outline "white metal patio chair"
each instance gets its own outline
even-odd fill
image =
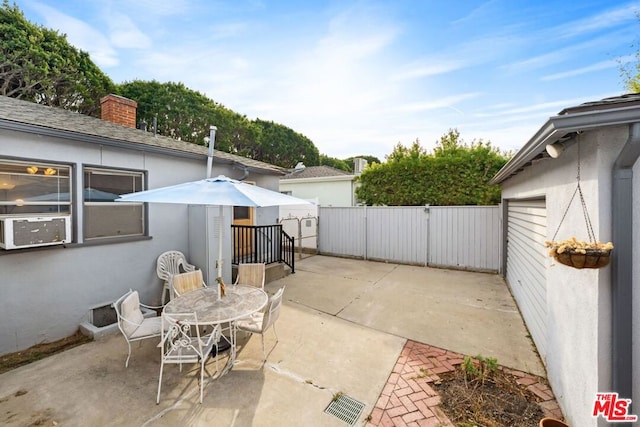
[[[196,270],[196,266],[188,263],[184,254],[179,251],[173,250],[162,253],[157,259],[157,276],[163,281],[162,304],[166,304],[166,297],[168,294],[170,300],[173,296],[170,284],[170,280],[173,275]]]
[[[155,317],[145,318],[140,308],[142,306],[151,309],[157,309],[162,307],[150,306],[140,303],[138,292],[130,289],[127,293],[122,296],[112,304],[116,312],[118,321],[118,326],[126,341],[128,346],[128,355],[124,365],[128,368],[128,364],[131,354],[131,344],[132,342],[161,336],[161,317]]]
[[[262,289],[264,289],[266,267],[264,263],[239,263],[237,269],[237,277],[234,285],[239,283],[245,285],[253,286]]]
[[[204,282],[202,270],[197,270],[173,275],[170,280],[170,286],[174,295],[179,296],[190,291],[208,286]]]
[[[182,364],[191,363],[200,363],[199,383],[200,387],[200,404],[203,400],[204,379],[205,365],[212,350],[215,346],[217,355],[217,344],[221,336],[220,328],[217,324],[209,335],[201,335],[197,322],[197,313],[177,313],[168,315],[163,312],[162,335],[161,341],[158,345],[161,349],[161,363],[158,386],[157,399],[157,404],[159,403],[162,381],[163,369],[165,364],[179,364],[182,372]],[[218,369],[218,360],[216,356],[216,372]]]
[[[274,295],[270,297],[265,310],[262,312],[255,313],[249,317],[241,319],[236,322],[236,329],[254,334],[260,334],[262,342],[263,362],[266,361],[266,356],[264,340],[264,336],[267,330],[272,327],[273,329],[277,345],[278,339],[275,326],[275,323],[279,316],[282,303],[283,294],[285,287],[281,287]]]

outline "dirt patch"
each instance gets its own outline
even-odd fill
[[[537,427],[540,419],[544,417],[544,412],[538,404],[541,399],[524,386],[517,383],[518,378],[499,369],[486,378],[469,378],[461,368],[451,372],[440,374],[441,380],[434,382],[434,387],[441,396],[440,407],[455,425],[461,427],[501,427],[505,426],[520,427]]]
[[[0,374],[16,368],[44,358],[48,356],[68,349],[91,341],[91,339],[78,331],[74,335],[52,342],[39,344],[19,352],[11,353],[0,356]]]

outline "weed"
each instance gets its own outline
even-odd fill
[[[47,357],[51,355],[91,341],[92,340],[78,331],[73,335],[53,342],[38,344],[29,348],[19,352],[11,353],[0,356],[0,374]]]
[[[344,394],[344,392],[340,391],[334,394],[332,398],[332,402],[334,402],[341,398]]]
[[[485,358],[481,355],[477,355],[474,359],[465,355],[461,368],[464,374],[465,382],[468,381],[479,380],[483,383],[488,378],[495,374],[498,368],[498,362],[496,358],[492,357]]]
[[[420,373],[413,379],[419,379],[424,378],[430,375],[430,374],[427,368],[422,367],[418,370],[420,370]]]

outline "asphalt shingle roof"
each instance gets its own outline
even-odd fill
[[[298,171],[294,171],[280,178],[284,180],[291,179],[311,178],[328,177],[351,175],[351,174],[345,171],[334,168],[329,166],[324,165],[322,166],[310,166]]]
[[[618,96],[604,98],[596,101],[586,102],[576,106],[566,108],[559,112],[558,115],[597,110],[601,110],[609,108],[631,107],[640,105],[640,93],[631,93]]]
[[[4,96],[0,96],[0,128],[6,128],[27,131],[33,133],[59,133],[60,137],[87,137],[87,142],[99,140],[126,145],[133,149],[150,150],[159,150],[177,155],[190,154],[208,156],[208,147],[167,137],[120,125],[107,121],[62,109],[38,104]],[[214,149],[214,159],[221,160],[225,163],[235,163],[260,172],[269,174],[282,175],[286,173],[284,169],[274,165],[220,151]]]
[[[640,93],[631,93],[601,99],[566,108],[561,111],[555,116],[550,117],[547,121],[490,181],[489,184],[499,184],[516,174],[537,159],[548,157],[545,146],[561,141],[573,139],[578,132],[587,130],[602,129],[609,126],[629,124],[637,122],[640,118]]]

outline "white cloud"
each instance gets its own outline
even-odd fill
[[[563,62],[575,63],[575,59],[585,56],[585,52],[594,51],[623,43],[627,40],[622,33],[612,33],[604,36],[591,39],[560,48],[552,47],[550,52],[506,65],[502,67],[511,72],[516,72],[524,70],[538,69],[551,66]]]
[[[553,115],[562,109],[570,106],[574,106],[594,99],[593,95],[566,99],[561,99],[553,101],[527,105],[518,107],[512,107],[492,113],[478,113],[477,117],[494,117],[495,119],[494,123],[504,123],[506,119],[508,121],[518,120],[518,117],[509,117],[514,115],[525,114],[527,115],[544,113],[546,117]],[[600,95],[600,97],[611,96],[609,95]]]
[[[559,37],[573,37],[584,34],[596,32],[600,30],[618,26],[627,22],[633,22],[637,20],[637,15],[640,11],[640,2],[632,2],[614,9],[608,10],[596,15],[564,24],[556,29]]]
[[[152,16],[165,16],[185,15],[193,9],[191,0],[137,0],[133,1],[129,0],[102,0],[104,6],[112,10],[120,10],[127,11],[129,15],[143,16],[148,18]]]
[[[139,29],[127,15],[120,13],[112,13],[108,18],[109,36],[111,41],[116,48],[125,48],[146,49],[150,47],[152,43],[150,38]]]
[[[461,111],[454,106],[464,100],[474,98],[480,95],[479,93],[463,93],[465,94],[453,95],[444,97],[440,97],[436,100],[434,100],[419,102],[402,105],[393,109],[404,112],[417,112],[445,108],[452,108],[457,112],[461,113]]]
[[[545,81],[557,80],[571,77],[612,68],[618,68],[624,64],[635,59],[635,56],[631,55],[618,59],[603,61],[587,66],[563,72],[542,76],[540,80]]]
[[[285,10],[279,5],[258,0],[227,1],[189,0],[104,0],[100,5],[78,6],[75,21],[52,0],[38,0],[64,12],[52,15],[50,7],[40,13],[51,17],[47,24],[76,37],[72,44],[90,52],[94,60],[116,81],[136,79],[181,82],[244,116],[278,122],[310,138],[323,154],[338,157],[369,153],[384,158],[398,141],[408,145],[417,138],[428,149],[451,128],[457,128],[464,139],[488,139],[504,149],[523,144],[548,118],[567,106],[594,99],[587,89],[603,92],[608,85],[592,79],[597,70],[606,77],[613,65],[607,60],[633,41],[628,18],[623,17],[628,5],[598,16],[608,23],[597,30],[598,19],[576,21],[585,23],[585,37],[557,41],[563,27],[548,28],[545,14],[557,12],[534,7],[527,12],[495,0],[485,2],[456,21],[447,21],[459,9],[451,5],[442,20],[413,16],[411,10],[396,2],[334,2],[327,5],[303,4]],[[576,101],[574,94],[587,95]]]
[[[221,40],[226,39],[235,38],[246,33],[248,28],[247,23],[243,22],[232,22],[228,23],[216,24],[211,25],[207,34],[212,40]]]
[[[464,24],[468,24],[469,22],[474,20],[480,16],[485,16],[497,2],[496,0],[490,0],[481,4],[466,15],[456,20],[452,21],[452,24],[457,25]]]
[[[456,70],[463,67],[462,63],[458,61],[444,60],[433,60],[423,64],[414,64],[406,66],[406,69],[398,72],[390,78],[393,80],[404,80],[427,77],[443,74]]]
[[[60,12],[58,10],[41,3],[35,2],[31,6],[41,14],[47,27],[55,29],[67,35],[67,39],[71,44],[80,49],[89,53],[92,59],[97,65],[107,67],[118,65],[119,61],[117,53],[105,36],[88,24],[80,20]]]

